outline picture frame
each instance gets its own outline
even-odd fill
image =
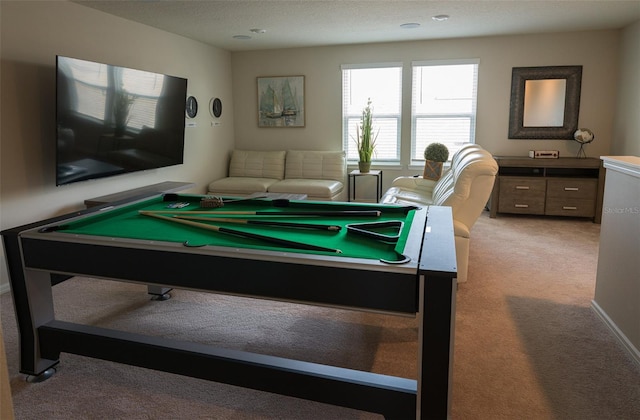
[[[257,77],[258,113],[258,127],[265,128],[296,128],[305,127],[305,76],[297,75],[299,76],[283,76]]]
[[[513,67],[512,74],[508,139],[564,139],[573,140],[574,133],[578,126],[581,90],[582,66],[546,66],[542,67]],[[560,80],[565,80],[564,101],[559,118],[561,122],[549,125],[539,124],[528,126],[525,122],[525,104],[529,102],[526,86],[528,81],[544,81],[551,82]],[[533,96],[532,101],[540,101],[542,106],[549,108],[546,103],[549,99],[547,94],[543,101]]]

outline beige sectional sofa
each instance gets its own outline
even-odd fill
[[[430,205],[451,206],[453,215],[455,242],[457,258],[458,283],[467,281],[470,238],[470,231],[480,214],[486,206],[492,190],[498,170],[498,166],[491,154],[478,145],[468,145],[456,152],[452,158],[450,168],[444,172],[440,180],[434,181],[417,177],[401,177],[394,180],[391,186],[382,197],[381,202],[388,204],[415,205]]]
[[[275,151],[233,150],[230,158],[228,176],[211,182],[208,187],[208,194],[220,196],[246,196],[256,192],[291,194],[306,194],[308,200],[327,201],[345,201],[347,197],[346,186],[346,159],[344,151],[321,151],[299,150]]]

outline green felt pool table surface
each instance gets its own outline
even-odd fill
[[[205,196],[195,195],[178,195],[173,194],[165,197],[155,197],[110,209],[66,223],[59,228],[61,233],[183,243],[193,246],[205,245],[318,254],[334,254],[330,251],[299,249],[262,240],[219,232],[175,222],[172,215],[249,220],[258,220],[339,226],[339,231],[232,223],[228,222],[199,220],[194,222],[305,244],[309,244],[339,251],[338,257],[344,257],[398,261],[404,249],[415,212],[414,208],[363,203],[288,201],[281,206],[268,199],[256,199],[235,201],[231,198],[224,198],[225,202],[222,207],[212,208],[201,207],[200,200]],[[346,215],[332,216],[283,216],[281,212],[342,212],[379,210],[379,217]],[[356,233],[346,226],[358,226],[362,223],[395,222],[394,226],[366,229],[393,239],[386,240]],[[227,215],[220,212],[268,212],[268,215]],[[165,218],[151,217],[143,212],[159,212]],[[186,207],[177,209],[170,207],[175,203],[189,203]]]

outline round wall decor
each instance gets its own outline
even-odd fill
[[[218,118],[221,116],[222,112],[222,103],[220,99],[218,98],[213,98],[211,102],[211,112],[214,117]]]
[[[197,114],[198,108],[198,104],[196,99],[194,96],[190,96],[187,98],[186,107],[186,115],[190,118],[194,118]]]

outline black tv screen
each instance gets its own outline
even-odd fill
[[[187,80],[183,78],[61,56],[56,57],[56,112],[57,134],[56,165],[56,186],[80,181],[175,165],[183,164],[185,121],[185,105],[187,90]]]

